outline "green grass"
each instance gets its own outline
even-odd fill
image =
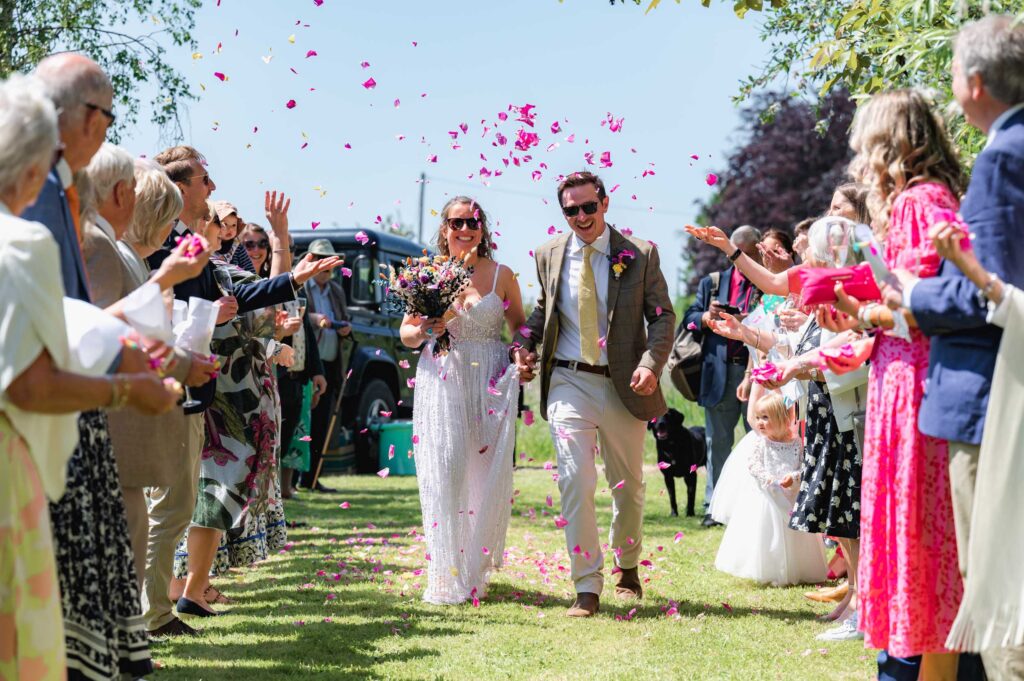
[[[731,679],[872,679],[874,654],[859,642],[821,643],[813,639],[824,627],[813,619],[827,608],[802,598],[803,588],[766,588],[719,573],[712,566],[723,529],[701,530],[696,519],[670,518],[660,474],[649,464],[644,550],[654,569],[640,568],[647,581],[642,605],[616,602],[606,587],[599,617],[583,621],[563,617],[571,592],[563,534],[555,528],[545,498],[551,494],[557,509],[558,495],[550,473],[535,465],[515,472],[516,500],[507,544],[508,560],[481,606],[431,606],[420,601],[424,580],[413,571],[425,567],[415,478],[333,477],[325,482],[341,491],[331,495],[305,495],[287,506],[288,517],[310,524],[292,532],[290,549],[217,584],[237,602],[227,616],[189,621],[204,630],[202,638],[154,643],[153,655],[163,668],[151,677],[158,680],[365,679]],[[608,490],[598,489],[599,523],[606,529],[610,518]],[[665,614],[671,602],[677,603],[678,617]],[[547,432],[540,420],[532,429]]]

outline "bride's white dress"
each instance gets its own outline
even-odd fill
[[[427,552],[427,586],[423,599],[431,603],[452,604],[484,596],[492,571],[501,566],[513,495],[512,475],[519,388],[518,372],[508,358],[508,346],[500,340],[505,309],[492,284],[492,291],[447,323],[453,341],[449,354],[434,358],[431,343],[423,349],[418,363],[414,396],[414,448]]]
[[[729,456],[715,490],[709,511],[714,519],[727,525],[715,561],[716,568],[732,575],[774,585],[824,582],[827,572],[824,549],[820,535],[796,531],[789,528],[789,518],[796,491],[796,484],[785,491],[776,482],[787,474],[794,475],[798,484],[802,447],[800,440],[789,443],[774,442],[752,431],[745,436]]]

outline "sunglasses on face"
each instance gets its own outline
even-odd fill
[[[566,217],[576,217],[579,213],[581,209],[587,215],[594,215],[597,211],[599,207],[599,202],[590,202],[584,203],[578,206],[566,206],[562,208],[563,212]]]
[[[202,174],[204,175],[199,175],[189,176],[189,181],[195,178],[201,178],[202,182],[205,186],[209,187],[211,183],[210,177],[208,173]]]
[[[480,229],[480,221],[475,218],[450,218],[445,221],[451,230],[458,231],[465,229],[475,231]]]
[[[269,249],[269,239],[262,239],[258,241],[254,240],[247,240],[243,241],[243,245],[246,250],[253,250],[257,248],[260,248],[265,250]]]

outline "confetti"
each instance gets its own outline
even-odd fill
[[[362,84],[363,87],[368,90],[375,88],[377,84],[374,78],[370,77],[364,82]]]
[[[296,101],[293,99],[287,101],[285,105],[287,109],[292,109],[296,107]]]
[[[377,472],[378,476],[383,479],[388,477],[390,473],[390,469],[388,468],[384,468]]]
[[[705,181],[708,186],[712,186],[716,184],[719,178],[716,174],[712,173],[708,173],[706,176]]]

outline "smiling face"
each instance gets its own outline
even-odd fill
[[[255,230],[247,230],[242,233],[241,238],[241,242],[254,266],[258,273],[269,256],[269,242],[267,234],[263,232]]]
[[[451,257],[464,258],[466,254],[476,250],[482,241],[483,233],[478,217],[479,213],[472,203],[457,203],[450,207],[443,228],[445,237]],[[468,228],[473,224],[477,225],[477,229]]]
[[[588,183],[581,185],[564,189],[562,195],[562,204],[563,214],[568,224],[575,234],[586,244],[590,244],[603,234],[606,228],[605,215],[608,209],[609,201],[607,195],[603,200],[599,200],[597,189],[594,184]],[[573,217],[565,213],[566,208],[571,212],[577,211]],[[593,214],[588,214],[589,210],[593,210]]]

